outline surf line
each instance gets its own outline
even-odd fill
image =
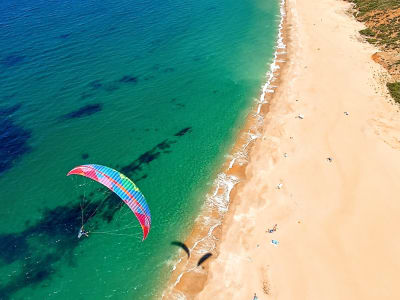
[[[241,181],[240,173],[243,173],[248,161],[249,151],[256,140],[262,137],[262,127],[265,115],[269,111],[263,111],[268,102],[267,98],[272,98],[274,92],[277,87],[272,84],[278,78],[281,65],[285,63],[286,49],[285,39],[286,1],[282,0],[280,2],[278,33],[273,59],[266,74],[266,82],[261,88],[261,95],[256,101],[246,120],[246,124],[243,130],[239,133],[234,146],[218,174],[212,185],[211,191],[206,196],[205,202],[200,214],[196,219],[191,233],[185,241],[185,245],[193,245],[188,250],[193,254],[189,260],[181,258],[172,266],[170,280],[166,288],[162,294],[162,298],[167,298],[186,297],[183,293],[176,288],[180,282],[185,273],[196,272],[204,272],[207,277],[207,271],[197,268],[197,261],[204,253],[217,251],[219,235],[215,233],[215,229],[221,226],[224,218],[229,209],[232,192],[237,184]]]

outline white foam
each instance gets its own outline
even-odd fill
[[[262,105],[266,103],[265,98],[266,93],[274,93],[273,87],[270,83],[275,79],[275,75],[276,71],[280,69],[278,62],[282,62],[282,60],[278,60],[278,56],[286,53],[286,51],[278,51],[278,49],[286,49],[286,45],[284,44],[283,37],[283,25],[284,19],[286,15],[285,10],[285,0],[281,0],[280,9],[280,17],[281,15],[279,26],[278,37],[273,61],[270,66],[270,70],[266,74],[267,80],[262,89],[262,93],[258,104],[257,114],[260,114],[261,109]]]

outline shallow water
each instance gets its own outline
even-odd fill
[[[177,249],[169,243],[174,240],[182,240],[188,232],[216,172],[233,141],[254,98],[258,97],[272,56],[277,32],[279,3],[271,0],[216,1],[124,1],[17,1],[0,1],[0,192],[1,209],[0,240],[0,299],[97,299],[101,298],[126,299],[147,299],[158,295],[168,276]],[[83,178],[65,177],[70,168],[83,163],[98,163],[120,170],[137,183],[147,199],[152,213],[152,228],[147,240],[142,243],[140,226],[126,208],[104,188]],[[81,195],[89,213],[100,204],[96,215],[88,223],[89,230],[106,233],[91,234],[89,238],[78,240],[76,236],[81,224]]]

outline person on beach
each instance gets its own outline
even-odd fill
[[[271,233],[275,232],[277,229],[277,224],[275,224],[272,229],[268,229],[268,232]]]
[[[254,295],[253,300],[258,300],[258,298],[255,292]]]

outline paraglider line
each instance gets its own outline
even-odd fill
[[[135,234],[125,234],[121,233],[105,232],[89,232],[92,234],[106,234],[111,235],[126,236],[138,236]]]

